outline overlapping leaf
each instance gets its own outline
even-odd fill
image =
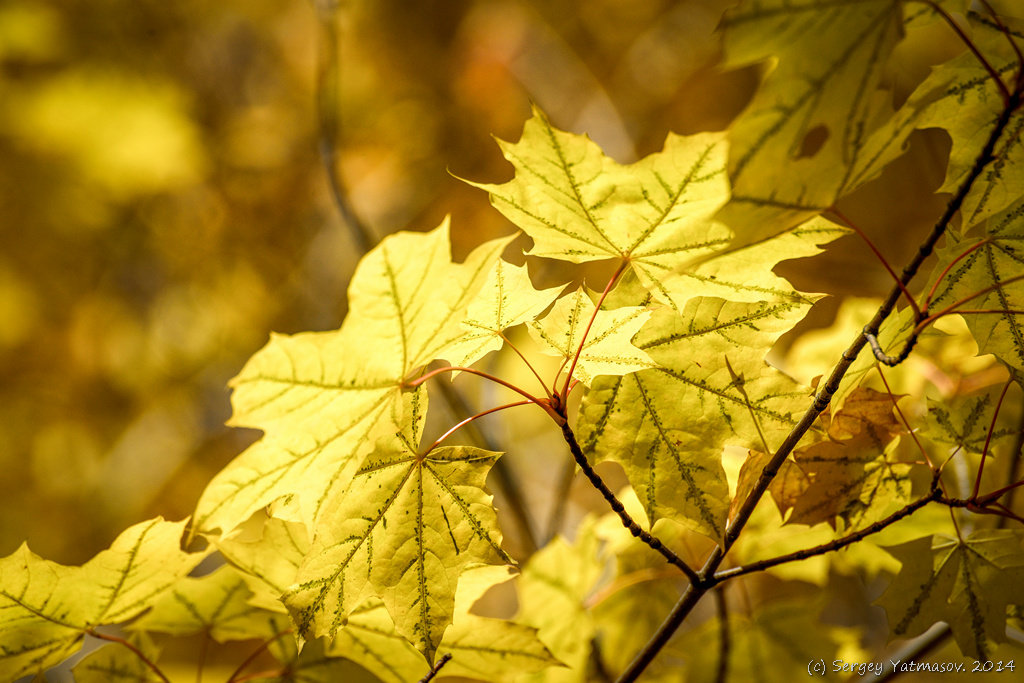
[[[285,598],[302,634],[334,637],[350,612],[370,597],[380,596],[399,632],[431,660],[454,613],[455,588],[463,571],[474,564],[503,564],[513,562],[501,547],[501,538],[490,496],[483,490],[487,473],[500,454],[469,447],[439,447],[421,454],[417,449],[424,419],[416,400],[411,401],[408,421],[393,427],[395,435],[382,438],[357,472],[347,492],[332,503],[332,515],[319,526],[313,548],[300,569],[296,585]]]
[[[724,247],[732,236],[728,229],[710,218],[729,196],[724,171],[726,149],[722,134],[705,133],[687,137],[669,135],[663,151],[624,167],[606,156],[590,139],[555,129],[539,110],[535,110],[518,143],[499,142],[506,157],[515,166],[516,176],[506,184],[494,185],[472,183],[490,192],[493,205],[535,240],[531,254],[579,263],[604,259],[629,259],[643,284],[666,298],[670,295],[661,282],[664,277],[680,266]]]
[[[660,367],[619,378],[600,378],[585,395],[578,427],[583,448],[599,458],[620,462],[652,521],[669,516],[717,540],[721,536],[728,508],[728,488],[721,462],[721,449],[725,442],[774,449],[808,405],[807,390],[763,361],[773,342],[807,312],[808,303],[733,303],[710,297],[690,300],[680,316],[667,307],[657,311],[635,341]]]
[[[533,556],[524,568],[518,582],[520,608],[516,619],[538,629],[540,638],[555,656],[569,668],[550,668],[521,679],[519,683],[586,683],[594,678],[588,676],[595,626],[592,616],[586,606],[586,601],[603,573],[605,561],[601,556],[600,543],[591,520],[586,520],[578,530],[575,542],[571,544],[558,536]]]
[[[771,270],[781,261],[808,257],[820,253],[823,245],[833,241],[850,231],[822,217],[815,217],[796,227],[757,244],[732,249],[694,263],[683,266],[664,278],[662,282],[670,302],[684,302],[696,296],[713,296],[736,302],[810,302],[816,299],[795,290],[787,280],[774,274]]]
[[[136,653],[120,644],[108,644],[92,652],[76,664],[72,669],[75,683],[156,683],[162,680]],[[156,660],[157,650],[149,637],[141,633],[131,635],[129,642],[152,661]]]
[[[202,559],[203,553],[188,554],[179,548],[185,522],[171,523],[158,518],[129,527],[110,546],[81,567],[64,566],[38,558],[24,545],[13,554],[0,560],[0,679],[11,680],[42,671],[60,662],[73,653],[88,630],[99,625],[120,623],[136,616],[146,609]]]
[[[482,566],[467,570],[462,576],[457,593],[455,618],[438,648],[437,656],[453,655],[442,671],[444,676],[459,676],[476,680],[511,683],[521,676],[560,664],[537,637],[536,629],[507,620],[482,617],[471,613],[470,609],[488,588],[512,577],[507,568]],[[372,599],[353,612],[344,628],[339,631],[329,651],[357,662],[386,683],[407,683],[421,678],[430,670],[422,655],[396,633],[394,625],[383,603]]]
[[[945,621],[951,626],[955,639],[964,653],[977,659],[985,660],[994,643],[1006,642],[1005,630],[1007,605],[1024,605],[1024,550],[1019,530],[978,530],[962,540],[936,535],[917,539],[888,549],[904,566],[877,602],[885,608],[893,637],[912,637],[925,631],[937,621]]]
[[[574,378],[589,386],[597,375],[623,375],[656,365],[649,356],[632,344],[631,340],[650,317],[650,311],[638,306],[595,311],[595,305],[582,288],[561,298],[544,318],[531,324],[528,329],[532,337],[538,342],[545,353],[562,358],[569,364],[580,350],[573,374]],[[589,324],[593,316],[593,325]]]
[[[886,448],[902,429],[894,414],[892,401],[888,395],[865,388],[858,388],[847,399],[843,408],[832,415],[827,439],[796,450],[793,455],[800,468],[809,477],[809,485],[795,502],[789,522],[813,525],[825,521],[835,526],[836,517],[842,515],[851,526],[860,524],[868,516],[878,516],[878,512],[904,501],[910,495],[909,464],[892,462]]]
[[[229,536],[216,539],[217,548],[230,564],[237,568],[250,589],[249,603],[264,609],[285,613],[286,609],[280,599],[294,582],[303,559],[309,552],[311,543],[304,525],[275,518],[263,520],[256,519],[249,524],[257,527],[258,534],[254,534],[252,529],[243,527]]]
[[[289,495],[297,497],[301,518],[309,527],[319,516],[328,494],[345,488],[391,415],[401,409],[402,383],[418,368],[435,359],[441,350],[467,335],[462,323],[466,310],[509,240],[493,240],[475,250],[462,265],[451,263],[447,221],[430,233],[400,233],[390,236],[360,262],[349,289],[349,314],[340,330],[273,337],[248,363],[234,380],[232,424],[263,429],[267,434],[218,474],[208,486],[197,507],[196,523],[199,530],[231,529],[261,507]]]
[[[985,451],[986,443],[990,453],[998,452],[1009,447],[1013,440],[1015,430],[998,424],[991,430],[996,401],[991,394],[987,393],[979,396],[956,397],[944,403],[928,398],[928,412],[922,434],[934,442],[946,445],[951,449],[980,454]]]
[[[913,128],[897,118],[884,127],[876,127],[888,113],[886,101],[876,93],[888,55],[901,36],[904,4],[898,0],[854,0],[846,3],[823,0],[761,0],[744,3],[726,15],[724,26],[726,62],[733,67],[773,58],[776,64],[744,113],[731,125],[729,171],[734,195],[720,217],[738,233],[738,243],[749,244],[789,228],[828,208],[836,199],[872,177],[900,152],[901,145]]]
[[[782,462],[776,474],[769,485],[768,490],[780,513],[783,517],[797,502],[810,485],[809,478],[793,460],[787,459]],[[742,464],[737,482],[736,494],[730,508],[730,517],[735,515],[744,501],[752,491],[764,468],[771,459],[771,455],[752,449]]]
[[[133,629],[157,632],[180,636],[203,633],[220,643],[232,640],[266,639],[288,629],[290,624],[285,616],[251,605],[252,592],[239,572],[231,567],[223,567],[200,578],[183,577],[157,601],[149,612],[131,625]]]
[[[968,52],[936,68],[918,91],[937,91],[941,96],[924,111],[918,127],[941,127],[948,131],[953,140],[945,182],[940,191],[955,192],[968,175],[1004,108],[998,86],[974,54]],[[962,205],[962,227],[966,229],[1006,208],[1019,197],[1019,188],[1024,179],[1024,111],[1019,110],[1011,116],[993,154],[994,160],[973,185]],[[1021,67],[1011,44],[1001,28],[988,17],[971,14],[972,42],[1005,82],[1011,83]],[[1024,39],[1024,32],[1018,28],[1011,31],[1013,39],[1020,45]]]
[[[1017,201],[1003,212],[990,218],[975,230],[962,238],[951,234],[948,244],[938,252],[937,276],[946,273],[938,285],[932,306],[932,310],[942,310],[957,303],[956,310],[964,312],[964,319],[978,343],[980,353],[991,353],[1018,371],[1024,370],[1024,277],[1024,205],[1024,201]]]
[[[470,365],[491,351],[500,349],[504,342],[502,332],[508,328],[533,320],[552,303],[562,288],[558,287],[542,290],[534,289],[525,266],[514,266],[499,258],[476,297],[469,305],[462,324],[466,331],[456,342],[441,352],[455,365],[464,366]]]

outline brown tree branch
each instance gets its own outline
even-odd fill
[[[132,643],[126,639],[113,635],[100,632],[93,629],[88,629],[84,632],[95,638],[119,644],[130,650],[157,676],[165,683],[170,683],[168,678],[154,662],[137,647]]]
[[[420,679],[418,683],[428,683],[435,678],[442,668],[452,659],[453,655],[450,653],[446,653],[436,662],[427,675]]]
[[[764,468],[754,486],[741,506],[732,524],[727,528],[723,544],[714,549],[698,573],[699,581],[692,581],[660,627],[619,678],[617,683],[634,683],[666,644],[709,588],[707,581],[713,576],[744,527],[784,461],[829,404],[845,375],[867,342],[867,335],[877,335],[882,323],[893,311],[896,303],[903,293],[903,287],[894,286],[863,332],[859,334],[844,353],[826,382],[820,387],[812,404]],[[994,152],[996,144],[1004,132],[1013,113],[1020,107],[1024,93],[1019,89],[1011,93],[1008,101],[971,169],[918,251],[903,271],[900,280],[904,287],[914,278],[923,263],[931,253],[959,210],[971,188],[984,169],[995,159]]]

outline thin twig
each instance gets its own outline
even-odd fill
[[[875,334],[866,327],[863,333],[864,338],[866,339],[875,357],[876,361],[890,367],[895,367],[899,365],[907,359],[915,346],[920,334],[912,332],[899,353],[894,356],[888,355],[881,346]]]
[[[107,634],[91,629],[86,629],[85,633],[95,638],[119,644],[125,647],[135,654],[147,667],[165,683],[171,683],[167,677],[152,660],[130,641],[115,635]]]
[[[908,357],[925,328],[940,318],[954,313],[973,314],[991,313],[1012,314],[1019,314],[1015,309],[993,310],[986,309],[970,310],[959,309],[961,305],[989,292],[1024,279],[1024,274],[996,282],[961,299],[949,305],[936,313],[929,314],[925,317],[917,317],[915,326],[898,354],[893,356],[887,354],[878,341],[875,332],[866,327],[863,332],[876,358],[879,362],[892,367],[900,364]]]
[[[590,482],[601,494],[612,509],[619,517],[623,525],[631,534],[656,551],[663,555],[670,564],[677,567],[688,577],[692,584],[699,581],[697,574],[687,563],[658,539],[639,526],[626,511],[623,505],[588,461],[577,441],[574,432],[565,419],[561,425],[563,436],[575,460]]]
[[[468,367],[458,366],[445,366],[428,372],[412,380],[403,383],[403,388],[413,389],[431,379],[445,373],[454,372],[462,372],[478,376],[498,384],[524,397],[527,401],[537,405],[553,416],[556,421],[562,416],[557,415],[548,400],[537,398],[519,387],[487,372]]]
[[[728,527],[722,544],[714,549],[699,572],[700,582],[691,582],[661,625],[619,678],[617,683],[634,683],[671,638],[708,589],[707,579],[712,577],[739,535],[785,460],[828,405],[850,367],[867,342],[867,333],[876,335],[884,320],[890,315],[902,293],[902,288],[894,286],[868,325],[866,331],[857,335],[825,383],[821,384],[812,404],[764,468],[740,508],[734,520]],[[916,275],[922,264],[930,255],[958,211],[974,183],[984,170],[994,159],[994,149],[1005,130],[1013,113],[1021,104],[1022,92],[1015,90],[996,123],[971,169],[918,251],[903,271],[900,280],[905,287]]]
[[[595,306],[594,311],[589,320],[581,338],[577,349],[571,361],[565,382],[560,394],[563,404],[564,404],[567,398],[572,377],[587,340],[590,330],[607,296],[619,278],[628,266],[630,261],[623,259],[618,266],[606,285]]]
[[[196,683],[202,683],[203,672],[211,638],[210,636],[209,629],[203,632],[203,638],[198,657],[196,676]]]
[[[444,666],[452,659],[453,655],[450,653],[446,653],[436,662],[427,675],[420,679],[418,683],[428,683],[435,678],[435,677]]]
[[[429,453],[439,446],[442,442],[461,428],[478,419],[490,414],[514,407],[531,404],[532,402],[528,400],[521,401],[500,405],[477,413],[469,417],[464,419],[449,429],[432,443],[423,453]]]
[[[972,498],[977,498],[979,493],[983,471],[988,454],[992,436],[1001,407],[1006,394],[1013,382],[1012,378],[1006,382],[997,402],[986,438],[974,484],[972,491]]]
[[[273,643],[285,636],[292,633],[292,629],[284,629],[265,640],[248,656],[241,662],[228,679],[227,683],[237,683],[247,679],[240,678],[243,671],[263,652]]]
[[[861,239],[869,248],[873,253],[877,259],[885,268],[906,298],[917,317],[921,317],[921,311],[915,299],[904,284],[897,275],[885,257],[865,232],[858,227],[855,223],[833,206],[830,211],[848,225]]]
[[[833,552],[862,540],[909,516],[926,505],[940,499],[941,491],[935,479],[930,494],[912,502],[889,516],[866,527],[838,539],[809,548],[803,549],[779,556],[720,571],[713,575],[712,583],[719,583],[743,575],[761,571],[779,565]]]
[[[946,22],[954,31],[960,39],[970,50],[997,85],[1005,107],[1009,107],[1011,100],[1011,94],[1006,85],[1002,80],[998,73],[980,51],[974,43],[963,31],[955,21],[942,7],[932,0],[922,0],[927,4],[933,8]]]
[[[965,257],[982,246],[992,241],[991,235],[976,243],[960,254],[947,265],[939,274],[929,291],[925,301],[925,309],[929,308],[938,286],[954,266]]]

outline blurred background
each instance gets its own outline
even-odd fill
[[[190,513],[206,481],[259,434],[222,426],[230,411],[227,382],[273,332],[336,329],[345,315],[345,287],[363,248],[351,221],[341,219],[319,149],[331,150],[346,202],[374,238],[402,229],[427,230],[451,213],[456,255],[511,228],[481,193],[452,176],[499,183],[512,175],[490,136],[516,140],[534,102],[561,128],[587,133],[621,163],[660,149],[666,133],[724,129],[750,98],[762,66],[723,71],[715,28],[729,0],[381,0],[332,3],[328,0],[176,0],[2,0],[0,15],[0,555],[10,554],[23,540],[45,558],[79,564],[107,545],[124,526],[157,514],[178,520]],[[893,262],[903,263],[943,202],[931,195],[944,174],[944,136],[918,133],[894,170],[859,193],[845,212],[877,236]],[[856,241],[845,239],[798,280],[807,290],[866,296],[888,290],[887,276]],[[960,48],[946,38],[920,43],[892,78],[907,89],[927,73],[927,63]],[[523,460],[519,477],[549,484],[552,474],[526,472]]]

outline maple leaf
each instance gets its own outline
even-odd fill
[[[455,588],[461,574],[473,564],[512,564],[512,560],[503,549],[491,497],[483,490],[487,473],[500,454],[469,447],[438,447],[423,454],[416,449],[422,433],[424,417],[413,395],[409,421],[393,425],[394,436],[382,438],[355,475],[348,489],[329,503],[333,513],[318,526],[311,551],[301,565],[295,585],[284,598],[302,634],[334,637],[349,613],[371,597],[380,596],[399,632],[431,660],[454,613]]]
[[[759,605],[748,614],[733,612],[729,614],[728,623],[729,635],[728,666],[729,680],[787,683],[807,674],[808,662],[826,661],[829,665],[822,675],[828,680],[844,680],[831,667],[844,647],[856,643],[856,630],[822,624],[818,617],[823,607],[822,601],[813,599],[775,600]],[[668,649],[666,661],[653,671],[670,667],[673,663],[686,669],[686,680],[702,683],[715,681],[718,669],[719,643],[721,626],[719,620],[713,619],[679,637]]]
[[[134,652],[120,644],[110,644],[99,648],[86,656],[72,668],[75,683],[155,683],[163,680]],[[127,640],[153,662],[157,659],[157,648],[149,637],[143,633],[135,633]]]
[[[992,422],[995,403],[991,394],[985,394],[978,396],[957,396],[945,403],[928,398],[928,411],[922,434],[934,442],[946,445],[951,448],[979,454],[984,452],[987,443],[990,453],[998,450],[1000,446],[1009,447],[1016,431],[1008,428],[997,426],[990,435],[989,430]]]
[[[649,356],[635,346],[630,341],[650,317],[650,312],[641,306],[595,311],[595,306],[582,288],[558,300],[550,312],[543,318],[532,323],[528,328],[530,334],[540,345],[543,352],[561,358],[568,364],[580,352],[572,375],[588,387],[597,375],[623,375],[656,365]],[[588,331],[588,324],[593,316],[594,320]]]
[[[774,274],[771,270],[781,261],[808,257],[823,252],[822,246],[847,234],[849,230],[819,216],[811,219],[792,229],[756,244],[730,248],[695,262],[686,264],[664,278],[663,283],[669,302],[684,302],[697,296],[712,296],[735,302],[786,302],[811,303],[819,297],[797,291],[786,279]]]
[[[933,279],[942,278],[937,284],[931,308],[941,310],[962,301],[956,310],[964,310],[963,316],[979,347],[979,353],[991,353],[1018,371],[1024,371],[1024,279],[1018,279],[1024,271],[1024,251],[1020,248],[1024,237],[1024,200],[1014,203],[1004,211],[988,219],[964,236],[949,235],[949,242],[940,249]],[[967,311],[989,311],[984,313],[971,313]]]
[[[966,53],[937,67],[917,91],[938,93],[938,97],[924,110],[917,124],[919,128],[940,127],[948,131],[952,142],[945,181],[938,191],[956,192],[974,165],[978,154],[1003,111],[1005,105],[998,86],[973,53]],[[1011,117],[1000,140],[993,151],[993,163],[973,184],[961,207],[963,231],[1001,211],[1017,200],[1020,185],[1024,180],[1024,111],[1017,110]],[[1020,67],[1012,45],[1003,31],[990,17],[969,13],[972,43],[1004,81],[1011,81]],[[1011,22],[1013,40],[1024,40],[1024,33]]]
[[[516,266],[499,259],[475,298],[469,304],[462,325],[467,331],[461,338],[438,353],[450,360],[453,365],[469,366],[490,352],[501,348],[504,342],[503,331],[511,327],[534,320],[537,316],[550,306],[563,288],[558,287],[542,290],[534,289],[525,266]]]
[[[881,125],[892,112],[887,102],[877,94],[888,55],[901,37],[905,4],[897,0],[862,0],[840,3],[817,0],[760,0],[743,4],[727,13],[723,23],[726,65],[736,67],[772,58],[774,66],[747,109],[733,123],[730,130],[729,176],[733,189],[732,198],[719,217],[737,232],[738,244],[751,244],[791,227],[830,207],[836,199],[873,177],[889,161],[902,152],[902,144],[914,127],[895,117],[885,126]]]
[[[767,352],[777,338],[803,316],[810,304],[791,302],[765,303],[737,303],[710,297],[690,300],[681,315],[666,307],[658,310],[633,342],[660,366],[619,378],[600,378],[584,396],[578,427],[582,447],[600,460],[611,460],[621,464],[652,522],[668,516],[716,540],[721,537],[728,508],[728,488],[721,462],[721,449],[727,442],[760,447],[766,439],[772,449],[791,428],[808,403],[805,389],[763,361]]]
[[[809,479],[809,485],[795,503],[789,522],[813,525],[825,520],[835,528],[835,517],[840,514],[850,522],[862,522],[870,509],[874,516],[892,504],[908,497],[910,492],[909,464],[891,462],[886,448],[902,430],[900,422],[893,414],[893,405],[889,395],[861,386],[851,394],[842,409],[832,414],[827,439],[794,451],[794,459]]]
[[[885,549],[902,563],[902,568],[885,592],[876,602],[885,608],[893,637],[909,638],[922,633],[938,621],[945,621],[951,626],[954,637],[964,653],[977,659],[986,660],[993,643],[1006,642],[1005,626],[1008,605],[1024,605],[1024,549],[1020,530],[977,530],[961,540],[935,534]]]
[[[311,544],[304,524],[271,517],[266,519],[255,518],[248,523],[248,527],[241,527],[232,534],[214,539],[216,546],[227,562],[236,568],[249,587],[251,594],[248,600],[250,604],[269,610],[284,613],[288,612],[280,599],[294,582],[303,559],[309,553]]]
[[[153,631],[180,636],[206,632],[215,641],[221,643],[232,640],[268,639],[289,628],[290,624],[284,615],[268,611],[250,603],[253,594],[242,575],[234,568],[226,566],[199,578],[183,577],[156,602],[151,610],[131,625],[132,630]]]
[[[569,668],[551,668],[522,678],[518,683],[586,683],[588,664],[591,653],[591,641],[595,634],[595,626],[592,615],[586,607],[586,600],[603,574],[605,562],[593,518],[588,517],[578,530],[575,541],[571,543],[558,536],[530,558],[517,581],[519,608],[516,620],[538,629],[538,637],[557,658]]]
[[[399,233],[389,236],[360,262],[349,289],[349,313],[338,331],[273,336],[232,381],[233,425],[263,429],[266,435],[228,465],[209,483],[196,508],[196,527],[201,531],[230,530],[262,507],[288,496],[296,496],[301,519],[309,528],[319,518],[329,494],[345,489],[377,437],[388,429],[389,419],[402,410],[403,383],[419,368],[437,358],[439,353],[468,334],[462,324],[467,309],[511,238],[496,239],[475,249],[462,265],[451,262],[447,220],[431,233]]]
[[[437,656],[453,655],[443,670],[445,676],[457,676],[477,680],[511,683],[523,675],[560,664],[537,637],[537,629],[511,621],[484,617],[471,613],[470,609],[486,590],[513,577],[508,567],[478,566],[468,570],[460,577],[454,619],[438,648]],[[328,651],[352,659],[387,683],[404,683],[422,678],[430,670],[423,656],[398,634],[384,604],[379,600],[369,600],[352,613],[345,627],[339,631]]]
[[[157,518],[133,526],[121,533],[111,546],[80,567],[65,566],[39,558],[24,545],[14,553],[0,560],[0,679],[11,680],[42,671],[60,662],[73,653],[89,630],[99,625],[121,623],[139,615],[205,557],[204,553],[187,553],[179,550],[185,522],[168,522]]]
[[[811,483],[804,471],[792,460],[788,459],[782,462],[776,474],[769,485],[768,490],[780,513],[783,517],[797,502]],[[753,489],[761,473],[772,457],[764,452],[750,450],[741,467],[737,481],[736,494],[733,499],[730,509],[730,518],[734,515]]]
[[[722,134],[705,133],[686,137],[669,134],[662,151],[629,165],[620,165],[606,156],[589,138],[557,130],[536,107],[517,144],[498,141],[506,158],[515,166],[515,178],[501,185],[469,183],[490,193],[492,204],[535,240],[530,254],[580,263],[611,258],[628,260],[644,286],[672,299],[662,280],[680,266],[724,247],[732,237],[728,228],[710,218],[729,196],[724,170],[726,148]]]

